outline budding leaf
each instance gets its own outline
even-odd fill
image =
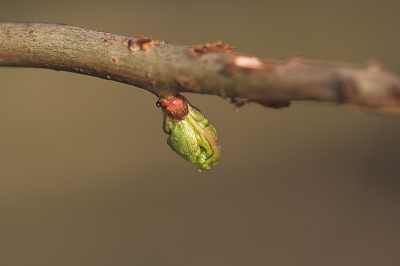
[[[201,112],[195,107],[191,105],[185,97],[179,95],[175,97],[164,98],[160,98],[156,105],[162,108],[164,118],[163,127],[164,132],[168,134],[167,144],[179,155],[188,161],[197,165],[200,172],[205,169],[210,169],[210,166],[217,165],[220,159],[220,151],[216,143],[217,139],[216,131],[214,127],[209,125],[208,121]]]

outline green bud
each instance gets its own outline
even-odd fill
[[[188,161],[197,165],[199,172],[205,169],[210,169],[210,166],[217,165],[220,159],[220,151],[217,145],[217,136],[215,128],[208,124],[208,120],[204,116],[201,111],[189,103],[189,101],[184,97],[179,95],[175,97],[160,98],[156,105],[162,109],[164,119],[163,124],[163,129],[165,133],[170,135],[168,136],[167,143],[176,153]]]

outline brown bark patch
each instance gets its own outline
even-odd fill
[[[128,48],[132,51],[142,50],[146,50],[150,47],[153,46],[157,46],[167,44],[169,43],[164,41],[153,40],[152,38],[140,36],[138,35],[128,41]]]
[[[225,44],[223,46],[222,41],[216,41],[212,43],[211,44],[207,43],[204,45],[199,45],[190,49],[189,54],[192,57],[197,57],[209,52],[224,52],[231,53],[235,48]]]
[[[128,41],[128,48],[132,51],[142,50],[146,50],[150,47],[154,45],[155,41],[148,37],[139,36],[139,35]]]
[[[183,88],[188,91],[197,92],[199,92],[201,90],[200,86],[199,86],[195,83],[184,77],[180,76],[179,76],[175,78],[175,81]]]

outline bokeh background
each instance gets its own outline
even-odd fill
[[[130,86],[87,76],[41,69],[0,68],[0,264],[5,266],[24,265],[399,265],[400,258],[400,117],[373,113],[329,104],[302,102],[281,110],[267,109],[254,104],[244,106],[237,114],[227,100],[213,96],[186,94],[190,101],[199,107],[217,129],[222,156],[220,165],[202,173],[173,153],[166,143],[167,136],[162,132],[162,113],[155,105],[157,98],[146,91]],[[238,52],[265,58],[284,59],[296,53],[311,59],[360,63],[373,59],[390,69],[400,71],[400,2],[391,0],[373,1],[342,0],[336,1],[258,1],[171,1],[99,0],[95,1],[1,0],[0,19],[4,21],[21,21],[62,23],[129,36],[145,35],[174,44],[191,45],[220,40],[236,48]]]

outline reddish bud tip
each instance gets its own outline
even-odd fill
[[[175,121],[180,121],[184,119],[187,115],[189,111],[188,110],[188,106],[186,98],[180,95],[176,96],[174,96],[166,98],[160,98],[157,103],[157,107],[161,107],[169,113]]]

